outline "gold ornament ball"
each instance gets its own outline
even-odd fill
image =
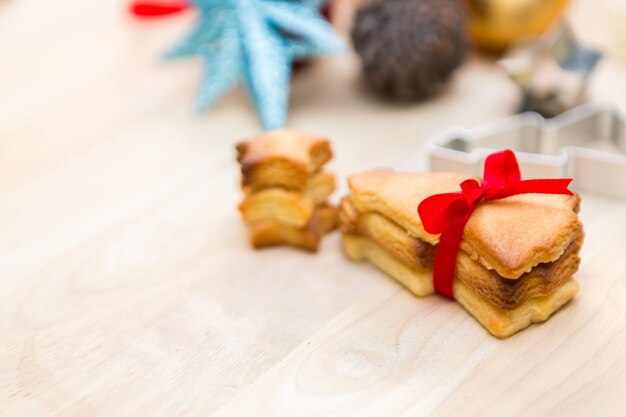
[[[569,0],[467,0],[471,11],[471,31],[473,39],[478,48],[484,51],[495,53],[499,53],[503,51],[510,45],[523,38],[540,36],[554,23],[558,20],[568,5]]]

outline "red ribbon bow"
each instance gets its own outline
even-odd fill
[[[453,290],[453,282],[456,260],[465,225],[478,205],[484,200],[496,200],[515,195],[528,193],[559,194],[572,195],[571,191],[567,188],[573,179],[543,179],[521,180],[520,169],[514,153],[510,149],[490,154],[486,159],[484,169],[484,178],[482,184],[473,179],[466,180],[460,184],[461,192],[438,194],[428,197],[420,203],[417,210],[425,229],[428,233],[441,235],[434,261],[433,281],[435,290],[450,299],[454,299]]]

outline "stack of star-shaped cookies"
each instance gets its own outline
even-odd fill
[[[242,186],[245,196],[239,207],[242,216],[249,229],[251,243],[255,248],[283,244],[292,245],[313,251],[317,250],[322,236],[336,227],[337,221],[336,209],[327,203],[327,199],[335,189],[335,178],[333,174],[323,170],[323,165],[331,159],[332,153],[329,140],[288,129],[281,129],[265,133],[237,144],[238,160],[241,166]]]

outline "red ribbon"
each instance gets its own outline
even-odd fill
[[[450,299],[454,299],[453,290],[453,282],[456,260],[465,225],[478,205],[485,200],[496,200],[515,195],[529,193],[558,194],[573,195],[568,186],[573,179],[544,179],[522,180],[518,163],[514,154],[510,149],[490,154],[486,159],[484,169],[484,178],[482,184],[473,179],[466,180],[460,184],[461,192],[438,194],[428,197],[420,203],[417,210],[426,231],[432,234],[441,234],[434,261],[433,281],[435,290]]]
[[[191,7],[189,3],[185,1],[171,2],[167,3],[147,1],[134,1],[130,6],[131,13],[138,17],[147,18],[151,18],[175,14],[186,10]]]

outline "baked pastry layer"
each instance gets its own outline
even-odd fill
[[[411,236],[397,224],[384,216],[374,212],[370,212],[362,214],[356,211],[349,199],[343,198],[340,204],[339,218],[341,231],[344,233],[366,237],[374,241],[398,260],[418,270],[433,268],[436,247],[417,238]]]
[[[326,200],[336,189],[336,179],[333,173],[326,171],[321,171],[312,175],[308,180],[306,188],[302,190],[300,192],[311,198],[316,204],[318,204]],[[269,188],[262,188],[260,187],[254,188],[247,186],[242,188],[246,196],[254,194],[254,193]],[[299,192],[299,191],[283,188],[284,189],[294,192]],[[280,188],[282,187],[269,187],[272,188]]]
[[[454,289],[455,299],[492,334],[497,337],[504,338],[510,336],[534,323],[545,321],[555,312],[575,295],[579,287],[576,281],[570,278],[548,295],[531,298],[517,308],[510,310],[506,310],[499,308],[471,289],[458,279],[454,283]],[[420,271],[411,268],[397,260],[370,239],[363,237],[344,234],[343,239],[344,250],[348,256],[354,260],[367,260],[387,274],[401,283],[418,296],[425,296],[433,293],[432,272],[424,270]]]
[[[241,164],[242,180],[242,185],[253,190],[270,187],[281,187],[301,191],[307,187],[310,176],[318,171],[332,157],[332,153],[329,141],[325,138],[313,136],[290,129],[280,129],[265,133],[240,143],[236,147],[238,155],[237,160]]]
[[[580,261],[578,253],[582,242],[582,233],[568,247],[560,258],[553,262],[539,264],[516,280],[501,278],[495,270],[488,270],[461,250],[457,257],[455,278],[499,308],[509,310],[519,307],[530,298],[548,295],[570,278],[578,269]],[[373,212],[359,214],[347,199],[342,199],[339,217],[342,231],[348,234],[366,237],[374,242],[398,261],[417,271],[432,270],[436,247],[411,236],[400,226],[384,216]]]
[[[250,241],[253,247],[258,248],[285,244],[294,246],[313,251],[317,251],[319,247],[319,243],[323,235],[333,230],[337,225],[337,213],[335,208],[327,204],[322,204],[316,207],[308,223],[302,228],[291,225],[287,225],[275,220],[267,219],[256,222],[249,225],[250,237]]]
[[[315,206],[326,201],[335,188],[334,176],[329,173],[322,172],[315,175],[304,193],[280,188],[267,188],[252,192],[248,190],[244,199],[239,205],[239,209],[246,224],[268,219],[276,220],[281,223],[298,227],[303,227],[309,222]]]
[[[465,227],[461,250],[490,270],[496,270],[502,278],[517,279],[537,265],[557,260],[572,242],[582,235],[582,227],[577,216],[579,201],[577,196],[538,194],[526,194],[493,201],[485,201],[478,206]],[[439,193],[459,191],[461,182],[467,179],[467,175],[452,173],[401,173],[390,170],[374,170],[351,176],[349,180],[350,190],[350,200],[360,213],[377,212],[396,222],[411,235],[433,245],[438,244],[439,236],[426,233],[417,212],[418,204],[428,196]]]

